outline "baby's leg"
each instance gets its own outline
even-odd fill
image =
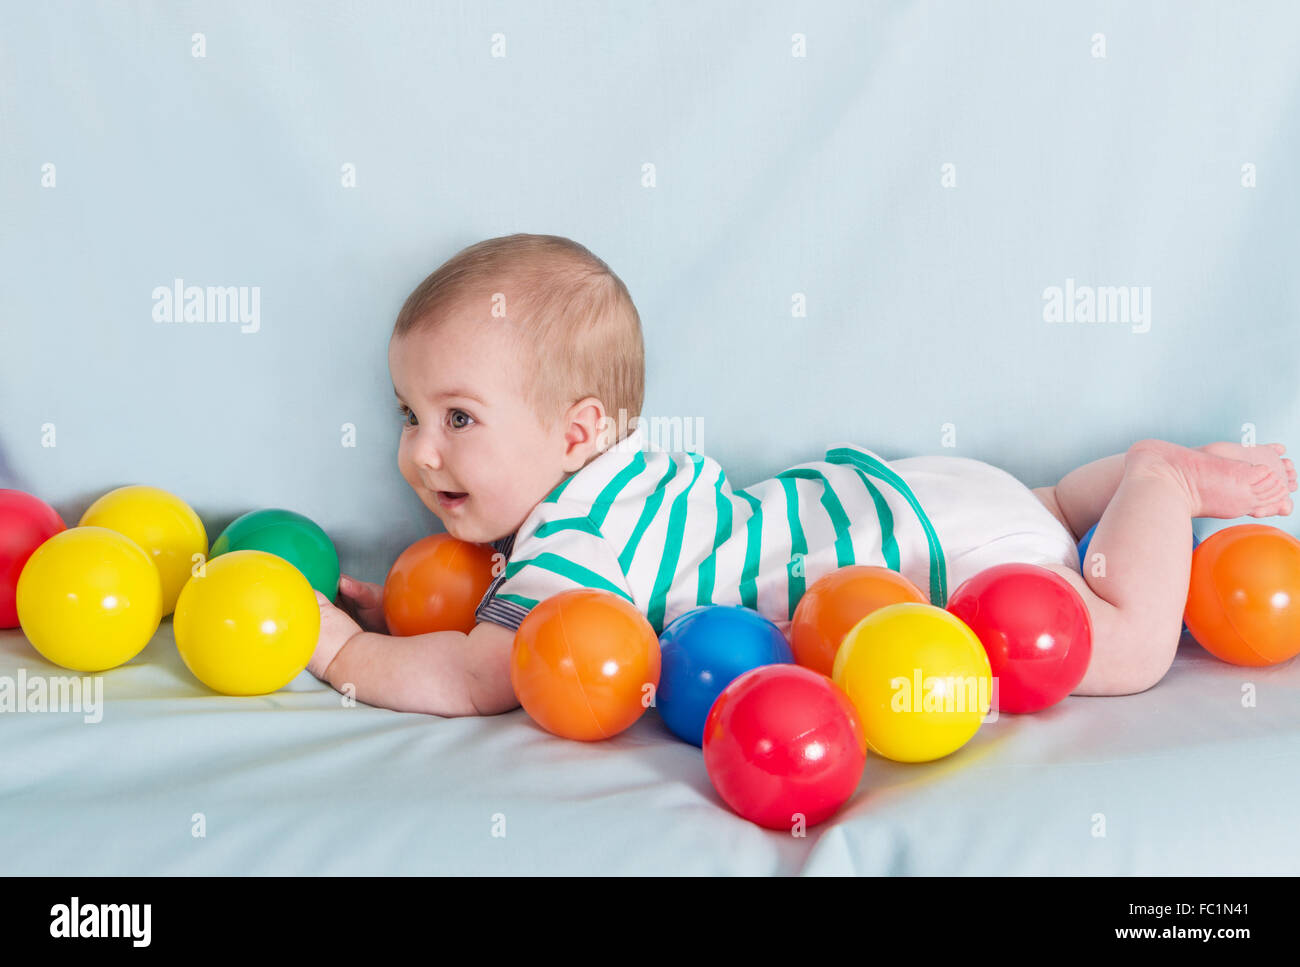
[[[1208,448],[1196,450],[1157,440],[1142,440],[1120,456],[1120,479],[1097,524],[1082,577],[1065,565],[1047,565],[1077,588],[1088,608],[1093,627],[1092,658],[1086,675],[1073,694],[1112,695],[1143,691],[1160,681],[1172,662],[1177,646],[1189,582],[1192,517],[1232,518],[1249,515],[1259,517],[1291,513],[1288,491],[1296,489],[1293,472],[1279,471],[1269,462],[1254,463],[1217,454]],[[1057,487],[1057,499],[1066,518],[1081,524],[1088,514],[1087,505],[1071,505],[1070,490]],[[1281,465],[1276,448],[1270,454]],[[1098,469],[1098,480],[1109,471]]]
[[[1054,487],[1035,488],[1034,492],[1066,527],[1077,541],[1099,520],[1116,491],[1123,476],[1126,454],[1116,454],[1084,465],[1070,472]],[[1281,473],[1289,474],[1289,483],[1295,483],[1296,474],[1292,461],[1281,457],[1286,448],[1283,444],[1273,443],[1252,447],[1226,442],[1216,442],[1197,448],[1203,452],[1251,463],[1264,463]]]

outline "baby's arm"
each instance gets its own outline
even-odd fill
[[[374,706],[450,717],[499,714],[519,706],[510,682],[509,660],[515,632],[502,626],[486,621],[475,626],[468,635],[458,631],[445,631],[407,637],[394,637],[371,632],[360,632],[349,639],[324,672],[324,680],[340,692],[351,682],[356,700]]]

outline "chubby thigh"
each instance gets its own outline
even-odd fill
[[[947,562],[949,594],[969,578],[990,567],[1004,563],[1028,563],[1044,565],[1063,565],[1079,572],[1077,545],[1072,535],[1031,490],[1011,474],[991,464],[969,458],[953,456],[919,456],[890,461],[889,465],[908,485],[935,528]]]

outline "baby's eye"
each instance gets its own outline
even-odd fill
[[[462,429],[474,422],[472,417],[463,410],[457,409],[450,411],[451,424],[454,429]],[[466,422],[458,422],[457,417],[464,417]]]
[[[405,404],[399,404],[398,411],[403,418],[405,425],[417,425],[411,422],[411,421],[415,419],[414,413]]]

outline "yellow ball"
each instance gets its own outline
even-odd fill
[[[44,658],[65,668],[87,672],[103,671],[125,663],[141,652],[157,630],[162,617],[162,591],[158,571],[148,555],[138,545],[116,531],[94,526],[71,528],[55,535],[38,547],[23,568],[16,587],[16,606],[23,633]]]
[[[870,749],[888,759],[906,762],[931,761],[956,751],[974,735],[990,707],[992,678],[989,660],[980,640],[966,624],[947,611],[925,603],[907,602],[886,606],[868,615],[847,633],[837,653],[831,679],[847,693],[858,711]]]
[[[180,592],[173,621],[175,640],[181,657],[194,676],[214,690],[228,695],[256,695],[274,692],[296,677],[308,664],[320,635],[320,609],[312,586],[299,570],[283,559],[263,551],[243,550],[229,552],[206,562],[204,575],[195,575]]]
[[[80,521],[80,525],[105,527],[120,532],[135,542],[151,556],[158,569],[162,583],[164,616],[172,613],[181,590],[191,576],[195,554],[208,555],[209,546],[203,522],[189,505],[171,493],[154,487],[135,485],[116,489],[100,497],[86,510]]]

